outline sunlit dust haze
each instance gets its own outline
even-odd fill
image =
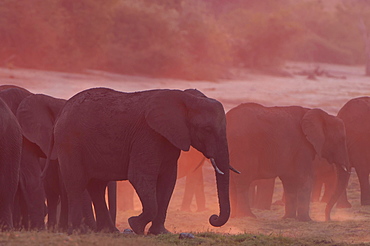
[[[0,85],[9,84],[21,86],[34,93],[43,93],[54,97],[67,99],[85,89],[93,87],[107,87],[121,91],[130,92],[161,88],[180,89],[196,88],[209,97],[219,100],[227,111],[243,102],[255,102],[267,106],[279,106],[296,105],[313,108],[320,108],[333,115],[350,99],[370,94],[369,76],[370,72],[370,42],[363,39],[370,30],[370,5],[369,1],[305,0],[115,0],[94,1],[88,0],[59,0],[41,1],[18,0],[14,1],[0,1]],[[208,223],[210,215],[219,213],[219,208],[214,170],[208,159],[199,167],[199,159],[194,158],[195,166],[202,170],[205,198],[205,209],[199,209],[194,196],[188,212],[181,209],[185,190],[186,177],[179,177],[169,206],[165,226],[172,232],[211,232],[231,234],[252,233],[293,237],[324,238],[329,241],[353,243],[370,242],[370,207],[360,205],[360,190],[356,172],[352,171],[347,192],[352,208],[334,208],[329,222],[325,221],[325,203],[313,201],[310,205],[310,214],[313,221],[301,222],[289,219],[283,221],[284,207],[281,203],[283,189],[280,179],[276,179],[273,204],[270,210],[251,209],[258,218],[230,218],[226,224],[219,228],[213,227]],[[120,181],[118,187],[118,208],[117,227],[121,231],[129,227],[127,218],[141,213],[141,204],[128,181]]]

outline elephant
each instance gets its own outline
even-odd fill
[[[177,162],[181,150],[186,151],[192,146],[210,160],[215,169],[220,210],[219,215],[212,215],[208,221],[214,226],[222,226],[228,221],[230,213],[229,190],[229,170],[236,170],[230,167],[226,131],[226,121],[223,105],[215,99],[209,98],[196,89],[178,90],[161,89],[128,93],[117,91],[107,88],[92,88],[78,93],[68,100],[60,113],[54,127],[53,141],[49,147],[58,157],[62,177],[64,181],[68,199],[69,223],[68,233],[78,230],[83,232],[81,195],[87,188],[94,205],[98,231],[117,231],[109,215],[104,197],[105,187],[108,181],[129,180],[141,200],[142,208],[141,215],[128,218],[129,225],[136,234],[144,234],[146,225],[151,222],[148,234],[170,233],[164,226],[168,205],[176,182]]]
[[[188,152],[182,151],[178,160],[178,166],[177,179],[186,178],[184,194],[180,210],[189,212],[191,211],[190,207],[193,197],[195,196],[197,207],[197,211],[199,212],[207,210],[206,205],[204,190],[203,173],[202,167],[205,161],[205,158],[202,153],[201,153],[192,147],[191,146]],[[134,190],[132,186],[127,182],[123,181],[118,183],[118,209],[122,211],[134,210]]]
[[[40,230],[44,229],[45,205],[45,196],[40,177],[41,173],[41,168],[39,160],[40,157],[47,157],[42,152],[38,146],[28,140],[27,138],[23,137],[22,144],[19,185],[14,205],[14,225],[16,229],[35,229]],[[19,104],[26,98],[33,94],[26,89],[10,85],[3,85],[0,89],[0,96],[11,110],[15,117],[16,116]]]
[[[1,152],[0,153],[0,174],[1,172],[0,181],[0,229],[1,231],[13,229],[13,209],[15,196],[18,188],[20,167],[22,146],[22,134],[21,129],[14,115],[5,102],[0,98],[0,134],[1,138],[0,145]]]
[[[369,183],[370,163],[370,154],[368,150],[370,145],[370,97],[360,97],[354,98],[345,103],[338,113],[338,117],[343,120],[347,134],[347,142],[349,159],[352,166],[356,172],[359,180],[361,193],[360,198],[361,205],[370,205],[370,187]]]
[[[330,115],[320,109],[311,109],[298,106],[274,107],[265,107],[256,103],[244,103],[232,109],[226,114],[227,124],[227,133],[229,145],[230,164],[242,172],[242,175],[230,175],[230,196],[233,216],[250,216],[255,217],[249,206],[248,188],[254,180],[279,177],[283,184],[285,196],[285,213],[284,218],[295,218],[301,221],[310,221],[309,208],[313,177],[313,160],[316,154],[337,165],[338,179],[337,188],[325,210],[325,219],[330,221],[330,213],[333,206],[345,188],[349,175],[348,170],[350,166],[348,158],[346,142],[346,134],[343,122],[339,118]]]

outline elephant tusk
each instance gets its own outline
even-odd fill
[[[229,169],[238,174],[241,174],[241,172],[237,170],[233,167],[232,167],[230,164]]]
[[[351,173],[351,167],[349,170],[346,166],[342,165],[341,166],[341,167],[345,172],[350,173]]]
[[[220,175],[224,175],[224,174],[217,166],[214,159],[212,158],[210,158],[212,165],[217,173],[222,174]]]

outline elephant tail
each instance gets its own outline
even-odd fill
[[[46,174],[50,166],[51,161],[51,157],[54,146],[54,127],[51,135],[49,147],[47,155],[46,163],[44,168],[41,174],[41,179],[44,180],[45,180]]]

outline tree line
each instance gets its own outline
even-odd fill
[[[261,1],[247,0],[58,0],[16,0],[2,0],[0,4],[0,66],[10,66],[78,72],[88,69],[98,69],[126,74],[191,79],[219,79],[227,76],[231,68],[277,69],[287,60],[336,63],[341,64],[362,64],[367,61],[366,48],[366,27],[370,26],[369,5],[366,1],[268,0]]]

